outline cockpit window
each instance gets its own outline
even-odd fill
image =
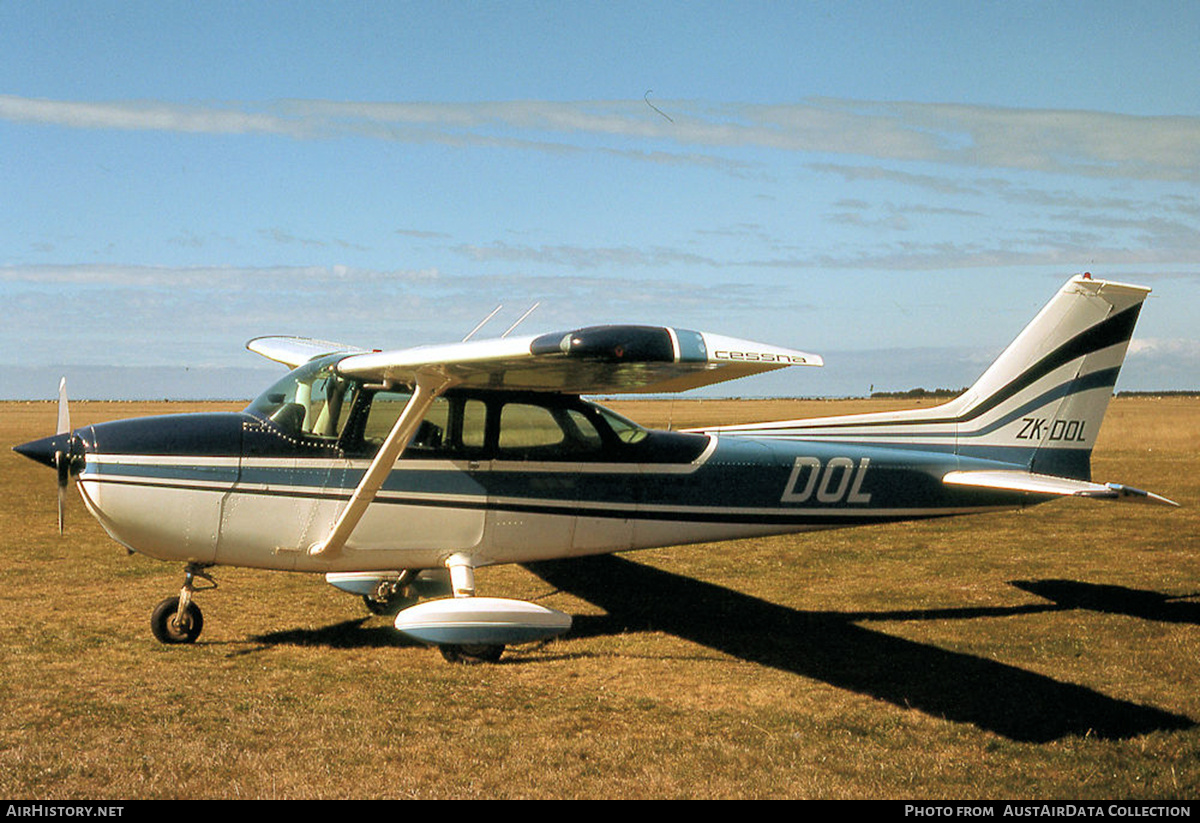
[[[353,403],[353,388],[356,384],[336,374],[335,367],[341,354],[312,361],[292,371],[269,388],[247,407],[247,412],[269,419],[280,429],[291,435],[302,435],[325,439],[337,439],[346,423]]]

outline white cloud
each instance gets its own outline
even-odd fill
[[[675,249],[659,247],[641,248],[630,246],[604,247],[590,247],[565,245],[519,246],[498,242],[485,245],[462,245],[455,247],[454,251],[477,261],[531,262],[569,267],[575,269],[588,269],[606,266],[644,266],[653,267],[678,264],[711,267],[722,265],[714,259]]]
[[[693,101],[655,101],[671,108],[673,123],[659,116],[642,101],[517,101],[462,103],[339,102],[316,100],[183,104],[159,101],[86,102],[46,100],[0,95],[0,119],[84,129],[113,129],[222,134],[273,134],[298,139],[356,136],[391,141],[504,147],[547,152],[606,152],[653,162],[714,164],[745,172],[746,163],[713,154],[732,148],[860,156],[893,161],[930,162],[972,168],[1015,169],[1096,177],[1200,181],[1200,118],[1131,116],[1104,112],[1037,110],[942,104],[877,102],[820,98],[780,105],[706,104]]]
[[[297,137],[317,136],[306,130],[310,124],[267,113],[248,111],[236,104],[223,108],[215,104],[193,105],[153,101],[91,102],[49,100],[0,95],[0,118],[16,122],[34,123],[80,129],[106,129],[221,134],[271,133]]]
[[[1200,340],[1182,338],[1168,339],[1143,339],[1135,338],[1130,341],[1128,352],[1129,358],[1145,357],[1172,356],[1189,360],[1200,365]]]

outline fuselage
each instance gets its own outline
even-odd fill
[[[948,404],[905,411],[683,432],[652,432],[578,396],[585,392],[680,391],[793,362],[819,362],[819,358],[697,332],[655,327],[605,326],[532,337],[370,353],[305,338],[261,338],[250,348],[296,367],[239,413],[170,416],[94,425],[17,447],[22,453],[58,469],[60,487],[75,473],[87,505],[112,536],[133,550],[161,559],[319,572],[469,567],[933,517],[1025,505],[1064,495],[1171,502],[1120,484],[1091,483],[1090,456],[1147,288],[1083,277],[1072,277],[971,387]]]
[[[75,431],[85,458],[78,485],[88,507],[114,539],[136,552],[164,560],[314,572],[436,568],[453,554],[468,554],[480,566],[959,514],[1031,503],[1029,495],[948,488],[941,479],[949,471],[998,465],[951,452],[748,435],[649,431],[577,396],[541,393],[449,392],[396,464],[342,552],[330,557],[309,551],[327,535],[377,451],[381,409],[404,398],[348,384],[336,401],[329,385],[319,411],[312,397],[270,391],[243,412],[163,416],[93,425]]]

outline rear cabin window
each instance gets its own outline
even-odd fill
[[[581,459],[601,451],[603,446],[602,438],[592,422],[580,410],[511,402],[503,405],[500,416],[497,457],[501,459]]]

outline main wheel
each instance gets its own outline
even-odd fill
[[[504,645],[465,644],[460,645],[452,644],[439,645],[440,652],[447,662],[469,665],[484,663],[494,663],[499,661],[505,649]]]
[[[163,600],[154,610],[151,619],[151,629],[156,639],[165,644],[193,643],[200,634],[203,626],[203,618],[200,609],[194,602],[190,602],[182,618],[178,616],[179,602],[178,596]]]
[[[384,600],[377,599],[368,595],[363,595],[362,599],[367,609],[374,615],[394,617],[400,611],[415,602],[415,598],[406,597],[400,593]]]

